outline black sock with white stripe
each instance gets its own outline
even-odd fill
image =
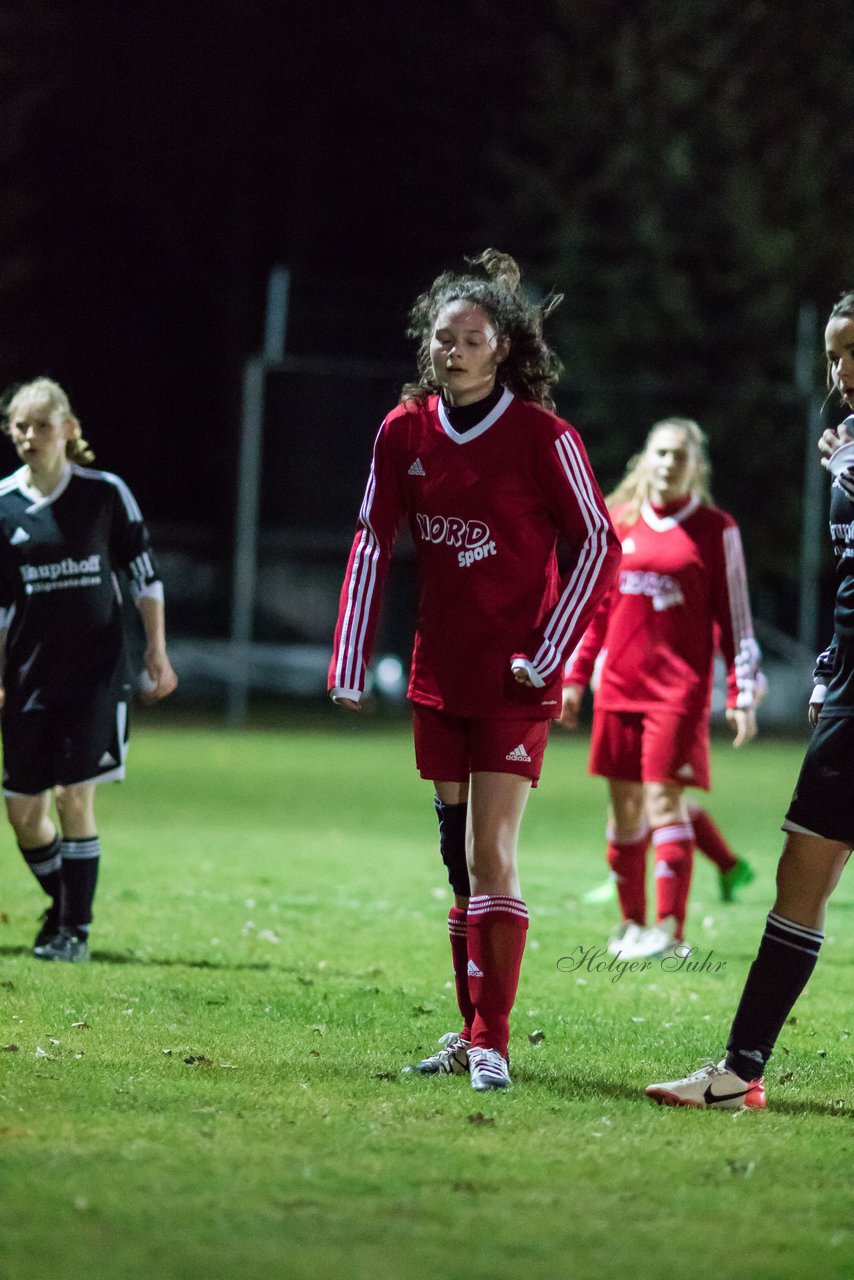
[[[60,900],[61,884],[61,837],[57,832],[52,841],[45,845],[34,848],[25,848],[19,844],[19,848],[30,870],[36,878],[46,894],[56,902]]]
[[[86,938],[92,917],[92,907],[97,880],[100,855],[100,845],[98,835],[77,839],[64,839],[62,843],[62,890],[61,925],[79,937]]]
[[[766,929],[756,958],[749,972],[727,1045],[726,1066],[746,1081],[762,1076],[764,1067],[770,1057],[781,1029],[814,970],[824,936],[822,932],[787,920],[771,911],[767,918]]]

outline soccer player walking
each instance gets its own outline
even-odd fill
[[[608,945],[627,957],[660,955],[683,937],[693,862],[694,835],[684,793],[686,785],[709,789],[709,718],[714,651],[719,646],[728,668],[727,719],[734,729],[737,748],[755,735],[758,647],[754,639],[741,540],[735,520],[711,504],[704,435],[693,420],[672,418],[656,423],[608,503],[623,550],[622,570],[566,670],[561,721],[568,727],[576,726],[581,698],[601,649],[605,653],[595,697],[590,772],[608,779],[611,808],[606,856],[615,879],[624,923]],[[646,930],[646,850],[651,837],[655,852],[656,926]]]
[[[443,273],[413,306],[409,333],[419,341],[419,383],[404,386],[400,402],[381,425],[342,592],[329,681],[332,698],[343,707],[358,710],[375,631],[381,592],[398,526],[406,517],[416,548],[419,588],[416,633],[410,680],[417,768],[434,785],[441,851],[455,896],[449,928],[462,1030],[444,1037],[440,1051],[410,1069],[424,1075],[469,1072],[474,1090],[508,1088],[509,1015],[515,999],[528,921],[517,872],[517,839],[530,788],[537,785],[550,721],[560,713],[562,667],[613,577],[621,553],[578,433],[553,412],[551,394],[560,366],[542,336],[542,320],[559,298],[539,307],[525,297],[515,261],[489,249],[463,274]],[[561,580],[555,556],[559,533],[571,547],[572,567]]]
[[[6,810],[23,857],[50,900],[32,952],[43,960],[75,962],[89,960],[88,937],[101,850],[94,812],[96,784],[124,778],[129,687],[117,573],[125,573],[145,630],[145,700],[154,702],[170,694],[178,683],[166,652],[163,597],[142,516],[129,488],[114,474],[85,468],[94,459],[62,387],[43,377],[5,394],[3,424],[23,465],[0,484],[0,630],[5,641],[3,687],[0,696]],[[51,815],[51,796],[55,797],[59,831]]]
[[[731,1110],[765,1107],[764,1069],[789,1014],[813,972],[822,943],[826,905],[854,846],[851,762],[854,758],[854,446],[854,418],[848,418],[839,431],[827,430],[819,443],[824,463],[831,472],[830,530],[838,571],[833,641],[818,660],[808,717],[815,727],[783,825],[785,840],[777,871],[777,894],[731,1028],[724,1059],[681,1079],[648,1086],[647,1095],[660,1104]],[[848,292],[833,307],[825,331],[828,383],[849,410],[854,410],[854,292]]]

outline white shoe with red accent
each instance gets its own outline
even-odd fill
[[[477,1091],[485,1091],[511,1088],[512,1084],[509,1074],[509,1063],[497,1050],[477,1047],[468,1049],[468,1061],[472,1088]]]
[[[711,1108],[728,1111],[739,1111],[746,1108],[764,1109],[766,1105],[764,1079],[760,1077],[748,1082],[728,1069],[723,1059],[719,1064],[709,1063],[695,1073],[681,1079],[648,1086],[645,1091],[647,1096],[657,1103],[668,1106],[681,1106],[705,1109]]]

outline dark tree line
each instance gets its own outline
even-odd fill
[[[339,353],[407,356],[402,334],[407,303],[437,269],[491,243],[518,254],[532,283],[567,295],[551,332],[567,366],[561,406],[584,432],[607,484],[657,415],[693,413],[711,433],[719,499],[742,517],[752,557],[780,622],[797,555],[803,410],[791,390],[799,307],[809,301],[821,312],[854,277],[852,225],[854,11],[849,1],[743,0],[557,0],[347,4],[282,5],[271,0],[190,0],[177,6],[145,1],[126,10],[95,1],[77,4],[0,4],[0,160],[5,181],[0,217],[0,298],[3,304],[2,383],[46,369],[68,383],[111,464],[134,475],[147,507],[159,516],[218,522],[227,533],[241,362],[259,344],[265,277],[277,260],[294,266],[293,347]]]

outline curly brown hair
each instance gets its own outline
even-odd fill
[[[551,389],[560,377],[563,364],[543,339],[543,322],[562,300],[563,294],[550,293],[540,305],[527,297],[521,287],[521,270],[512,256],[488,248],[476,257],[465,259],[471,268],[480,269],[484,274],[445,272],[436,278],[430,288],[416,299],[410,312],[407,335],[419,341],[418,362],[419,382],[404,385],[400,401],[421,400],[440,391],[432,371],[430,344],[437,315],[449,303],[460,300],[476,304],[486,313],[501,342],[509,339],[509,351],[497,372],[497,381],[520,398],[554,409]]]

